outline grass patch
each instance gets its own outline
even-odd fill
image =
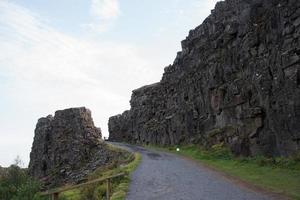
[[[198,146],[194,145],[180,147],[180,151],[176,151],[176,147],[172,147],[164,148],[149,146],[148,147],[166,151],[189,157],[216,169],[222,171],[231,176],[236,177],[242,180],[265,189],[285,195],[292,199],[300,199],[300,154],[298,154],[288,158],[267,158],[262,156],[245,158],[243,157],[234,157],[228,149],[224,148],[222,144],[218,145],[214,145],[210,150],[206,150]]]
[[[95,179],[103,177],[107,177],[116,174],[121,173],[125,173],[125,176],[112,179],[112,187],[111,200],[121,200],[125,199],[128,189],[130,181],[130,174],[135,170],[139,163],[141,159],[141,155],[137,153],[134,154],[130,154],[127,159],[121,162],[121,164],[117,162],[105,167],[99,168],[96,171],[89,175],[88,179],[89,181]],[[105,199],[106,193],[106,184],[104,181],[103,183],[93,184],[77,189],[72,190],[64,192],[60,195],[60,200],[100,200]]]

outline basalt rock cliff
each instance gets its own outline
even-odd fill
[[[109,119],[109,126],[110,140],[137,143],[165,145],[173,145],[187,143],[196,143],[207,147],[224,142],[237,155],[253,155],[262,154],[270,156],[286,156],[300,150],[300,13],[300,0],[226,0],[216,4],[215,8],[200,26],[190,31],[188,37],[182,41],[182,51],[178,53],[173,64],[165,68],[161,82],[134,90],[130,101],[131,109]]]
[[[51,187],[61,185],[67,182],[74,182],[78,181],[97,168],[110,162],[118,156],[118,154],[108,148],[101,138],[101,130],[94,126],[90,110],[83,107],[79,108],[71,108],[69,109],[56,111],[54,117],[50,115],[39,119],[36,126],[34,140],[30,155],[29,172],[32,176],[42,180],[45,183],[46,187]]]

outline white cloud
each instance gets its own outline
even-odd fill
[[[92,0],[91,11],[93,15],[102,19],[109,20],[109,19],[113,19],[119,16],[120,12],[119,4],[118,0]]]
[[[115,21],[121,13],[118,0],[91,0],[90,13],[93,18],[91,22],[87,24],[84,24],[81,26],[89,31],[96,32],[100,33],[108,30],[113,26]]]
[[[92,110],[95,123],[102,128],[103,134],[107,136],[107,123],[109,117],[129,108],[131,90],[147,83],[152,83],[160,76],[160,72],[151,69],[152,64],[139,55],[137,47],[131,45],[111,42],[99,42],[76,38],[63,33],[41,21],[40,17],[26,9],[10,2],[0,0],[0,81],[5,82],[0,87],[1,92],[0,107],[7,110],[6,115],[0,115],[0,152],[7,152],[9,144],[14,153],[1,155],[1,165],[8,165],[17,154],[21,155],[26,163],[28,163],[28,155],[30,150],[35,124],[38,118],[55,112],[55,110],[78,106],[86,106]],[[17,149],[12,145],[18,145]]]

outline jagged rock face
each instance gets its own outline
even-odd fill
[[[112,160],[114,156],[116,156],[114,152],[111,152],[101,138],[101,130],[94,126],[90,110],[83,107],[79,108],[73,108],[64,110],[56,111],[54,117],[50,115],[44,118],[40,118],[36,126],[34,140],[30,156],[29,173],[35,177],[44,180],[45,184],[51,186],[55,186],[60,185],[66,182],[77,181],[98,167],[104,165]]]
[[[110,139],[120,141],[169,145],[184,143],[196,143],[208,146],[222,142],[230,147],[235,154],[250,155],[262,154],[272,156],[286,156],[300,149],[300,36],[300,0],[227,0],[222,2],[218,2],[211,14],[199,27],[190,31],[189,35],[182,43],[182,50],[177,56],[173,64],[165,68],[162,80],[158,83],[135,90],[132,95],[131,102],[131,109],[123,114],[110,118],[109,125]]]

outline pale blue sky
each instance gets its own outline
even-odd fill
[[[160,81],[164,67],[172,63],[176,54],[180,49],[180,43],[187,35],[189,30],[195,28],[209,15],[217,0],[52,0],[0,0],[0,90],[1,94],[0,103],[1,112],[0,119],[0,165],[7,166],[12,163],[15,157],[19,155],[27,166],[36,123],[38,118],[53,114],[55,110],[80,106],[85,106],[91,109],[95,124],[101,128],[104,136],[108,136],[107,123],[109,116],[118,114],[129,108],[129,102],[132,90],[147,84]]]

